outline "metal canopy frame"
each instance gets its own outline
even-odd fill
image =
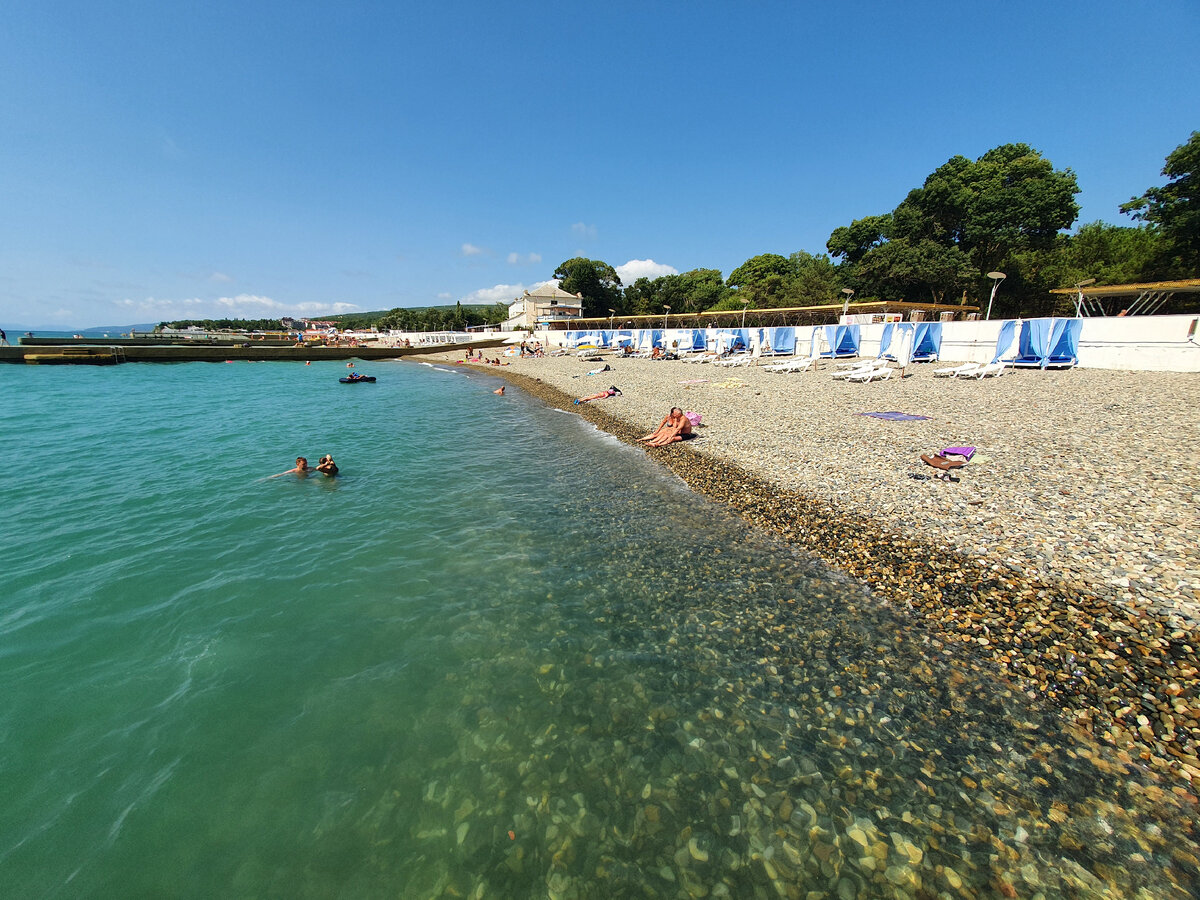
[[[1125,308],[1125,315],[1153,315],[1172,299],[1176,293],[1200,293],[1200,279],[1185,279],[1187,280],[1134,284],[1063,288],[1050,290],[1052,294],[1078,297],[1077,304],[1080,315],[1101,317],[1111,315],[1104,307],[1103,301],[1108,298],[1135,298]]]

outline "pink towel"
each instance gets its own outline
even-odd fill
[[[952,455],[957,456],[961,456],[969,461],[975,452],[975,447],[970,447],[961,446],[957,447],[949,447],[942,450],[938,455],[944,457]]]
[[[693,427],[699,426],[702,420],[701,414],[689,411],[684,413],[684,414],[688,419]]]

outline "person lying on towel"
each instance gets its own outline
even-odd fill
[[[614,386],[610,386],[610,388],[593,395],[579,398],[574,401],[575,404],[621,395],[621,391]]]

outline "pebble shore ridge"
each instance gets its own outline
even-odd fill
[[[1197,379],[1193,374],[1096,370],[1012,371],[983,381],[935,378],[932,370],[952,363],[908,367],[908,377],[861,385],[832,379],[829,361],[803,374],[777,374],[762,369],[604,356],[600,363],[571,356],[505,359],[507,367],[473,363],[470,367],[503,377],[551,406],[575,412],[628,444],[653,428],[672,405],[704,415],[695,440],[648,451],[695,490],[868,585],[876,597],[917,619],[936,643],[994,671],[1039,704],[1049,704],[1081,740],[1107,743],[1121,761],[1164,776],[1170,789],[1190,804],[1200,792],[1200,557],[1197,547],[1200,461],[1195,422]],[[978,451],[955,484],[934,479],[919,455],[950,446],[975,446]],[[621,388],[622,396],[576,405],[573,400],[611,385]],[[900,411],[929,418],[919,421],[894,421],[861,415],[872,411]]]

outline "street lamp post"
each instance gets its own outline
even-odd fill
[[[847,314],[850,301],[855,292],[854,289],[848,288],[844,288],[840,291],[845,295],[845,302],[844,300],[842,315],[844,316]]]
[[[744,330],[745,325],[745,321],[746,311],[748,306],[749,300],[743,300],[743,314],[741,320],[741,326]]]
[[[664,331],[667,327],[667,319],[669,312],[671,308],[669,305],[664,305],[664,326],[663,324]]]
[[[609,309],[610,317],[610,331],[613,330],[613,318],[615,314],[615,310],[611,308]]]
[[[997,271],[987,273],[987,277],[993,279],[993,284],[989,300],[988,308],[985,320],[989,320],[993,302],[1000,284],[1006,277],[1005,273]]]
[[[1096,278],[1090,278],[1076,283],[1077,298],[1076,313],[1077,318],[1082,317],[1083,296],[1082,287],[1095,283]]]

